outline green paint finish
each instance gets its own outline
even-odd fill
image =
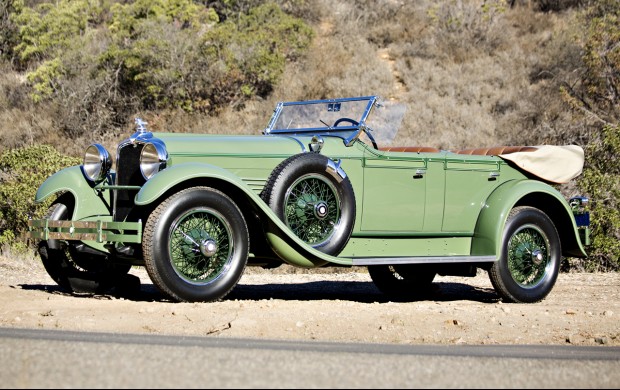
[[[267,239],[276,253],[282,260],[291,265],[306,268],[312,268],[325,265],[329,261],[305,254],[292,246],[289,241],[285,240],[279,235],[272,232],[267,232]]]
[[[111,214],[110,190],[97,190],[86,180],[81,170],[80,166],[73,166],[62,170],[51,176],[39,187],[34,200],[39,203],[52,196],[62,192],[67,191],[71,193],[75,200],[75,208],[73,214],[72,219],[77,220],[83,220],[92,216]]]
[[[153,133],[153,136],[163,141],[170,155],[189,158],[193,160],[207,158],[207,156],[232,156],[240,158],[272,157],[283,159],[291,155],[307,150],[307,146],[291,137],[285,136],[232,135],[213,135],[178,133]]]
[[[179,184],[195,178],[208,178],[222,180],[234,184],[245,191],[254,195],[260,200],[254,191],[244,183],[242,179],[225,169],[214,165],[203,163],[183,163],[181,164],[176,164],[160,172],[144,184],[136,196],[135,201],[136,205],[147,205],[157,200],[167,191],[171,188]]]
[[[394,162],[399,165],[399,169],[393,169],[388,166],[383,166],[376,163],[383,160],[375,159],[367,159],[363,186],[364,194],[361,231],[419,231],[423,229],[426,203],[426,162],[422,159],[407,161],[401,160]]]
[[[487,197],[497,186],[497,178],[490,173],[500,173],[498,161],[491,161],[487,163],[471,162],[466,163],[462,162],[446,161],[445,183],[445,206],[443,218],[442,231],[466,231],[473,232],[477,217]]]
[[[444,214],[444,207],[446,194],[445,187],[445,171],[443,165],[443,161],[431,160],[429,159],[427,171],[425,176],[426,184],[426,195],[424,229],[425,232],[435,232],[434,235],[440,235]]]
[[[471,237],[423,237],[413,238],[409,237],[397,238],[392,237],[388,238],[370,237],[363,238],[353,237],[349,242],[339,257],[395,257],[438,256],[466,256],[470,255],[471,243]]]
[[[472,255],[497,255],[500,251],[504,225],[511,209],[517,205],[528,205],[542,209],[557,210],[555,214],[549,215],[556,223],[565,217],[573,226],[556,226],[559,232],[566,231],[561,238],[564,243],[571,243],[575,245],[564,245],[563,251],[572,246],[576,247],[576,252],[580,252],[582,256],[587,256],[581,242],[573,214],[567,202],[559,192],[545,183],[533,180],[512,180],[504,183],[494,190],[483,206],[477,221],[472,246]],[[526,203],[522,201],[527,197],[534,199]]]

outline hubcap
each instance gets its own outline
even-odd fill
[[[217,251],[217,244],[214,240],[210,239],[206,239],[208,240],[203,240],[200,245],[200,252],[206,257],[212,257]]]
[[[328,207],[326,203],[324,202],[319,202],[315,205],[314,212],[315,217],[321,220],[325,218],[328,214]]]
[[[516,231],[509,240],[508,247],[508,268],[513,279],[523,287],[528,288],[533,288],[543,281],[547,273],[547,269],[551,263],[551,257],[549,251],[550,245],[547,237],[544,232],[534,225],[525,225]]]
[[[540,265],[544,259],[544,257],[543,253],[540,249],[536,249],[532,252],[531,257],[532,255],[532,260],[536,265]]]

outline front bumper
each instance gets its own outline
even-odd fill
[[[40,219],[27,221],[29,229],[28,236],[33,239],[46,240],[52,239],[63,240],[94,241],[98,243],[118,242],[123,243],[141,243],[142,239],[142,222],[120,222],[92,221],[72,221]]]

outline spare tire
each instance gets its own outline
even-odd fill
[[[271,174],[263,191],[261,197],[284,223],[302,240],[321,252],[335,256],[339,254],[348,242],[353,229],[356,212],[355,195],[349,178],[338,169],[332,160],[318,153],[302,153],[290,157],[278,165]]]

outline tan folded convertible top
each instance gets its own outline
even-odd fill
[[[512,162],[522,169],[544,180],[555,183],[566,183],[582,173],[584,162],[584,151],[580,146],[574,145],[557,146],[550,145],[536,146],[534,150],[497,155],[504,159]]]

